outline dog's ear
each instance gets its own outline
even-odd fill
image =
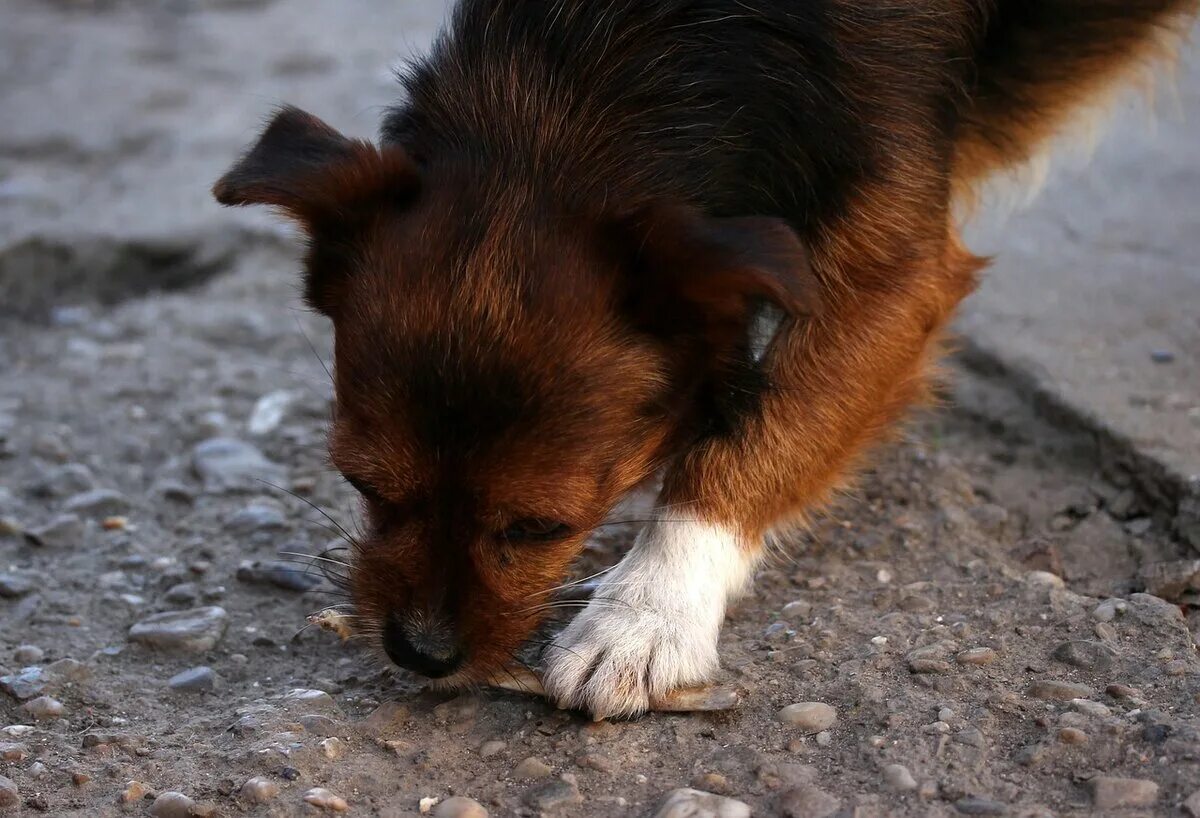
[[[406,206],[419,190],[418,172],[402,148],[390,145],[380,148],[366,141],[349,139],[316,117],[293,107],[281,108],[246,154],[213,186],[213,196],[223,205],[264,205],[273,207],[300,224],[312,239],[306,285],[307,302],[332,316],[340,278],[351,265],[336,257],[369,219],[383,210]]]
[[[621,219],[621,231],[632,240],[632,268],[627,287],[629,306],[636,323],[656,333],[669,336],[698,336],[717,354],[725,354],[744,340],[757,307],[767,302],[794,320],[819,314],[822,307],[819,283],[811,267],[808,249],[794,230],[782,219],[770,217],[709,217],[691,208],[667,204],[649,206]]]

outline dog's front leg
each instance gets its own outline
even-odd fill
[[[772,385],[764,392],[760,408],[729,433],[706,438],[679,456],[665,477],[660,509],[625,559],[601,582],[592,601],[547,651],[545,685],[550,696],[562,706],[586,710],[596,717],[632,715],[645,711],[655,697],[708,680],[717,668],[717,639],[728,599],[746,587],[769,533],[802,520],[805,512],[824,500],[860,458],[866,445],[881,437],[910,404],[926,392],[928,364],[942,326],[973,282],[979,262],[950,240],[941,254],[895,267],[883,262],[862,266],[842,278],[823,317],[778,339],[768,361]]]
[[[718,667],[717,640],[728,599],[746,587],[761,550],[757,544],[743,540],[731,527],[701,518],[683,508],[659,510],[624,559],[600,582],[590,602],[547,651],[546,691],[561,706],[586,710],[597,718],[635,715],[648,709],[651,702],[678,688],[698,684],[711,678]]]

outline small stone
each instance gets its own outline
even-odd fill
[[[29,749],[27,745],[17,742],[0,742],[0,760],[11,763],[19,763],[29,756]]]
[[[247,780],[240,789],[240,794],[242,798],[253,803],[265,803],[275,798],[280,792],[280,786],[270,779],[262,776],[257,776]]]
[[[832,734],[828,731],[821,731],[816,734],[815,739],[818,746],[827,747],[832,743]]]
[[[1142,698],[1141,692],[1135,688],[1121,684],[1111,684],[1106,687],[1106,693],[1112,697],[1121,700],[1138,700]]]
[[[961,814],[974,815],[1004,815],[1007,811],[1007,804],[989,799],[974,797],[968,797],[957,800],[954,805],[956,810]]]
[[[216,686],[217,678],[213,670],[205,665],[185,670],[171,677],[168,681],[169,689],[186,692],[205,691],[213,690]]]
[[[276,390],[265,395],[258,399],[247,421],[247,430],[252,435],[258,436],[267,434],[277,429],[284,417],[287,409],[294,397],[291,392],[284,390]]]
[[[890,789],[897,792],[909,792],[917,789],[918,785],[908,768],[900,764],[888,764],[882,771],[885,784]]]
[[[1146,618],[1162,618],[1170,620],[1181,620],[1185,617],[1180,606],[1154,595],[1145,593],[1136,593],[1129,596],[1129,605],[1138,610],[1139,614]]]
[[[83,514],[100,517],[112,516],[128,510],[130,505],[124,495],[114,490],[108,489],[95,489],[74,495],[65,502],[63,508],[66,513]]]
[[[36,720],[44,720],[61,717],[63,711],[63,703],[51,697],[43,695],[27,701],[21,708]]]
[[[228,615],[222,607],[211,606],[181,611],[175,611],[156,614],[132,626],[129,632],[130,639],[155,648],[171,651],[194,653],[206,652],[214,647],[224,634],[228,623]]]
[[[783,622],[775,622],[770,625],[764,630],[763,639],[769,643],[775,644],[787,642],[795,635],[794,631],[790,630],[787,624]]]
[[[674,790],[667,795],[653,818],[749,818],[751,811],[747,804],[733,799],[693,789],[684,788]]]
[[[64,657],[45,666],[46,676],[55,681],[79,682],[85,680],[91,676],[91,669],[83,663],[70,657]]]
[[[1104,704],[1086,699],[1078,698],[1071,701],[1072,708],[1077,712],[1090,716],[1100,718],[1104,718],[1111,715],[1111,710]]]
[[[284,701],[291,704],[320,705],[326,705],[331,706],[335,704],[334,700],[330,694],[322,690],[301,688],[295,688],[288,691],[284,696]]]
[[[0,576],[0,597],[9,598],[19,598],[31,592],[35,586],[34,580],[28,576],[4,571]]]
[[[236,575],[238,580],[253,584],[268,584],[288,590],[303,592],[312,589],[321,583],[323,577],[310,569],[291,563],[275,561],[245,561],[238,567]]]
[[[943,660],[930,658],[922,656],[908,659],[908,665],[911,672],[915,674],[946,674],[951,672],[951,667],[949,663]]]
[[[816,702],[804,702],[784,707],[778,714],[780,719],[785,723],[798,728],[808,734],[814,734],[831,728],[836,721],[837,715],[836,710],[827,704]]]
[[[1052,654],[1053,658],[1058,661],[1084,670],[1105,671],[1111,668],[1116,660],[1117,654],[1113,648],[1101,642],[1082,640],[1076,640],[1063,643],[1056,647]]]
[[[723,774],[711,773],[699,774],[692,779],[691,786],[694,789],[721,795],[730,795],[731,788],[727,778]]]
[[[157,796],[150,808],[149,813],[156,818],[191,818],[193,808],[195,804],[194,800],[182,793],[174,791],[166,791]]]
[[[204,482],[206,490],[212,492],[239,488],[261,490],[265,484],[283,485],[287,478],[286,470],[281,466],[267,459],[257,447],[236,439],[218,437],[203,441],[193,449],[192,465],[195,472]]]
[[[963,650],[955,656],[955,661],[960,664],[978,666],[986,666],[992,664],[995,660],[997,655],[994,649],[984,647]]]
[[[513,771],[513,776],[522,779],[532,779],[548,777],[553,771],[549,765],[534,757],[528,757],[518,764]]]
[[[786,604],[781,611],[781,615],[786,619],[793,622],[807,619],[810,615],[812,610],[812,605],[804,600],[795,600]]]
[[[1046,571],[1034,570],[1036,571],[1029,571],[1025,576],[1025,582],[1031,585],[1046,586],[1053,588],[1060,589],[1065,588],[1065,583],[1063,579],[1057,575]]]
[[[556,809],[561,806],[578,804],[583,802],[575,776],[565,772],[559,779],[540,786],[526,794],[525,801],[528,805],[538,810],[548,812]]]
[[[339,759],[345,755],[347,749],[345,743],[340,739],[336,737],[328,737],[319,742],[319,746],[324,757],[330,760],[335,760]]]
[[[16,724],[6,726],[0,729],[0,733],[8,737],[15,738],[24,738],[38,731],[35,726]]]
[[[1157,349],[1151,351],[1150,356],[1152,362],[1158,364],[1169,364],[1174,362],[1176,358],[1175,354],[1171,350]]]
[[[226,520],[226,526],[233,534],[247,535],[259,532],[284,529],[286,525],[286,519],[283,513],[276,507],[262,503],[254,503],[237,511]]]
[[[504,750],[507,746],[506,742],[497,740],[490,740],[483,743],[478,751],[481,758],[489,758],[496,755]]]
[[[0,809],[9,809],[17,806],[21,803],[20,793],[15,783],[4,775],[0,775]]]
[[[346,800],[327,789],[319,787],[314,787],[305,793],[303,800],[308,803],[319,808],[335,812],[347,812],[350,807]]]
[[[1081,745],[1087,743],[1088,737],[1086,733],[1074,727],[1065,727],[1059,731],[1058,736],[1059,741],[1065,744],[1074,745]]]
[[[1034,683],[1028,689],[1026,695],[1033,698],[1051,701],[1070,701],[1077,698],[1089,698],[1092,693],[1090,689],[1082,685],[1050,680],[1042,680]]]
[[[439,803],[440,799],[437,797],[422,797],[418,804],[419,814],[429,814],[435,806]]]
[[[175,605],[193,605],[198,601],[200,594],[200,589],[199,585],[193,582],[183,582],[172,586],[163,594],[163,601]]]
[[[135,780],[131,780],[127,782],[124,790],[119,797],[120,803],[129,804],[140,801],[154,791],[150,786],[142,782]]]
[[[440,803],[433,811],[434,818],[488,818],[489,813],[481,804],[470,798],[462,796],[454,796]]]
[[[1182,804],[1184,811],[1193,818],[1200,818],[1200,789],[1190,795]]]
[[[1089,781],[1092,791],[1094,805],[1100,809],[1115,809],[1127,807],[1147,807],[1152,805],[1158,800],[1159,784],[1149,780],[1102,776],[1098,776]]]
[[[328,716],[321,714],[305,714],[298,719],[299,723],[304,726],[306,731],[315,735],[326,737],[331,737],[340,731],[341,727],[336,721]]]
[[[31,529],[24,532],[26,540],[33,545],[40,547],[58,548],[77,547],[81,545],[85,535],[85,525],[82,519],[76,514],[60,514],[42,526]]]
[[[17,673],[0,677],[0,690],[17,699],[22,701],[33,698],[41,694],[47,683],[47,678],[42,668],[35,666],[28,666]]]
[[[1112,622],[1117,616],[1125,613],[1128,607],[1127,603],[1123,600],[1114,598],[1110,598],[1100,603],[1093,611],[1093,618],[1101,622]]]
[[[955,734],[954,740],[958,743],[978,748],[982,748],[986,747],[986,741],[981,731],[977,727],[969,726]]]
[[[802,786],[787,790],[780,795],[776,805],[778,814],[786,818],[826,818],[837,812],[840,806],[840,800],[815,786]]]
[[[45,764],[39,761],[37,761],[30,765],[27,772],[29,776],[35,779],[40,779],[49,771]]]

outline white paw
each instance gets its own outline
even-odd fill
[[[599,585],[590,603],[547,649],[543,682],[549,697],[561,707],[584,710],[598,719],[638,715],[675,689],[696,685],[709,680],[718,668],[717,641],[728,597],[744,588],[755,562],[755,549],[744,549],[730,530],[674,513],[651,524],[616,568]]]

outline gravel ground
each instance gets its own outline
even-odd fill
[[[247,81],[231,70],[188,72],[185,58],[153,71],[140,58],[106,63],[115,103],[80,101],[65,117],[110,116],[119,160],[89,135],[68,152],[21,153],[52,125],[7,121],[0,137],[0,200],[13,243],[0,250],[0,294],[8,305],[0,330],[0,810],[59,815],[440,815],[882,816],[887,815],[1200,815],[1200,705],[1196,557],[1171,538],[1169,518],[1154,497],[1141,495],[1087,430],[1041,421],[994,372],[958,367],[941,410],[923,414],[850,493],[760,574],[753,593],[730,612],[721,645],[725,682],[743,691],[741,706],[727,712],[595,724],[515,693],[435,694],[384,667],[362,647],[304,626],[306,616],[341,598],[310,558],[339,543],[334,524],[354,526],[352,494],[325,465],[322,441],[330,400],[327,328],[297,307],[292,256],[274,232],[228,232],[209,211],[156,204],[133,229],[116,215],[146,191],[188,181],[180,201],[198,200],[242,133],[206,134],[205,104]],[[298,40],[262,34],[285,18],[309,33],[323,21],[285,14],[312,3],[188,3],[191,29],[230,35],[187,40],[179,50],[215,64],[260,43],[281,96],[300,79],[277,66]],[[33,47],[69,34],[101,54],[145,21],[120,3],[74,4],[14,0],[0,46]],[[122,101],[172,77],[195,77],[195,86],[147,143],[120,142]],[[373,71],[376,95],[385,37],[372,30],[352,59],[285,63],[326,87]],[[71,278],[26,280],[29,241],[54,234],[54,247],[73,247]],[[632,522],[603,528],[578,570],[583,576],[614,560],[637,532]],[[138,230],[171,232],[173,221],[197,224],[178,256],[148,255]],[[180,159],[161,153],[162,144],[185,121],[199,123]],[[87,232],[72,199],[117,201]],[[47,85],[80,78],[79,56],[58,55],[62,71],[47,70]],[[97,290],[99,261],[129,273],[117,290]],[[165,294],[156,275],[176,265],[199,271]],[[10,82],[0,96],[19,111],[24,87]],[[613,518],[637,520],[638,497]],[[266,108],[267,100],[237,98],[242,109]],[[134,173],[139,161],[171,170]],[[404,5],[358,1],[357,10]]]

